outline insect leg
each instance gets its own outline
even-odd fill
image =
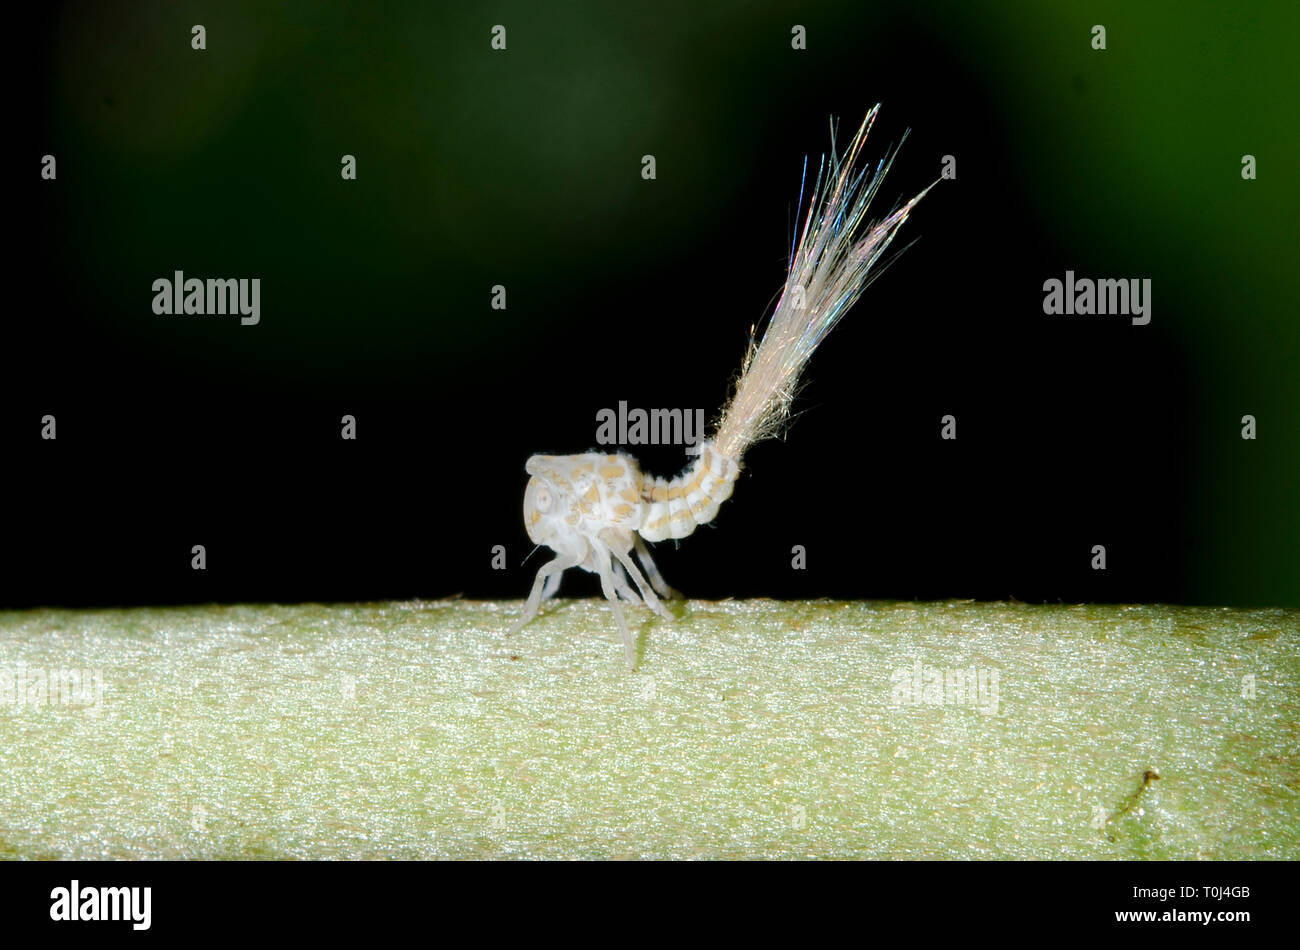
[[[683,596],[668,584],[652,558],[649,550],[642,538],[634,534],[634,543],[638,558],[645,569],[651,583],[660,596],[666,599],[679,599]]]
[[[621,551],[613,549],[614,555],[635,581],[647,605],[667,619],[674,620],[673,616],[661,602],[635,564],[629,556]]]
[[[616,591],[623,600],[638,605],[642,602],[641,597],[632,588],[620,563],[615,562],[611,565]]]
[[[609,554],[609,550],[603,542],[594,539],[590,542],[598,569],[603,591],[609,601],[620,631],[624,644],[626,661],[629,668],[635,670],[635,645],[617,597]]]
[[[555,571],[547,580],[543,588],[541,598],[542,602],[555,596],[558,591],[562,578],[562,571]]]
[[[523,613],[507,632],[507,636],[513,635],[536,616],[543,598],[544,588],[552,575],[557,577],[566,569],[578,566],[581,562],[581,558],[570,556],[560,555],[545,564],[539,569]]]

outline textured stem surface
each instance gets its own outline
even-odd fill
[[[1300,611],[950,603],[688,602],[671,624],[638,607],[625,610],[639,647],[639,673],[629,673],[604,601],[549,601],[537,621],[508,641],[502,633],[521,605],[461,602],[0,612],[0,856],[36,858],[147,857],[237,858],[427,856],[1258,858],[1300,858]],[[68,669],[97,671],[106,688],[95,710],[3,692],[16,677]],[[973,672],[974,691],[956,680]]]

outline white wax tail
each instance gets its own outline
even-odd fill
[[[778,434],[787,421],[800,374],[820,342],[858,298],[874,275],[871,271],[927,189],[877,222],[866,222],[866,212],[898,150],[882,159],[868,180],[867,168],[855,169],[859,152],[881,106],[872,107],[844,155],[836,155],[833,125],[830,157],[822,159],[803,228],[791,258],[785,287],[759,344],[752,339],[734,393],[722,416],[714,440],[716,451],[738,464],[747,448],[757,441]]]

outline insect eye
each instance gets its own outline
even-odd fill
[[[545,513],[550,509],[552,502],[552,497],[550,491],[545,488],[539,488],[534,497],[535,504],[538,511]]]

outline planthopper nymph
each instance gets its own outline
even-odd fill
[[[881,158],[874,168],[858,168],[858,155],[879,110],[879,104],[870,110],[844,154],[836,153],[833,124],[830,155],[822,159],[802,227],[792,248],[784,288],[760,341],[752,340],[731,398],[712,437],[701,443],[694,463],[672,480],[646,475],[628,454],[591,453],[565,456],[533,455],[524,466],[531,477],[525,491],[523,511],[527,534],[536,545],[549,547],[556,555],[539,569],[524,610],[509,632],[515,633],[537,615],[542,601],[556,594],[563,571],[576,567],[597,574],[622,637],[628,667],[635,668],[635,644],[619,602],[643,603],[668,620],[675,619],[661,601],[676,596],[654,563],[646,542],[683,538],[710,521],[733,492],[745,451],[755,442],[778,433],[787,420],[799,375],[819,343],[867,287],[876,264],[927,189],[876,221],[865,214],[893,160],[893,153]]]

